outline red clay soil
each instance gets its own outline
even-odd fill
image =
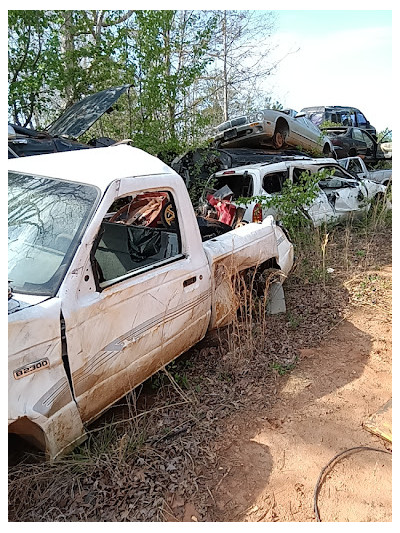
[[[244,413],[230,423],[231,435],[224,435],[216,445],[220,458],[219,479],[212,492],[215,505],[211,507],[205,520],[258,522],[265,521],[285,522],[290,521],[304,522],[316,520],[314,509],[314,490],[321,471],[336,454],[347,449],[360,446],[391,450],[391,443],[363,429],[363,423],[391,398],[391,316],[387,307],[377,305],[354,307],[317,348],[301,350],[301,360],[290,374],[270,410]],[[391,455],[363,449],[343,456],[328,468],[320,485],[317,503],[321,521],[346,522],[384,522],[392,520],[391,491]],[[378,275],[390,279],[391,267],[385,267]]]

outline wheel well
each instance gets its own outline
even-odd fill
[[[45,435],[41,427],[36,424],[26,417],[23,417],[18,419],[14,422],[8,426],[8,433],[17,435],[25,441],[26,441],[34,447],[42,451],[46,451],[46,440]]]
[[[330,143],[325,143],[324,147],[323,148],[323,153],[329,157],[333,157],[334,152],[329,144]]]
[[[284,118],[280,117],[279,117],[276,123],[275,132],[277,131],[289,133],[289,126],[287,122]]]

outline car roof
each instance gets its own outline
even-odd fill
[[[172,176],[179,176],[177,173],[159,159],[139,149],[124,144],[101,148],[54,153],[9,159],[7,168],[11,171],[23,172],[53,178],[94,185],[98,187],[104,192],[111,182],[118,179],[133,177],[170,174]]]
[[[306,107],[302,109],[301,108],[301,112],[312,111],[319,112],[317,111],[332,110],[338,111],[342,110],[344,111],[348,110],[352,110],[358,112],[359,112],[359,109],[352,106],[312,106],[310,107]]]

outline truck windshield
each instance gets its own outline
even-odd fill
[[[77,183],[14,172],[9,172],[8,252],[8,278],[14,292],[33,295],[54,296],[68,268],[83,232],[100,198],[100,192],[96,187]]]

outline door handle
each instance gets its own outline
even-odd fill
[[[183,283],[183,287],[186,287],[190,285],[195,283],[197,278],[196,277],[196,276],[189,278],[184,281]]]

